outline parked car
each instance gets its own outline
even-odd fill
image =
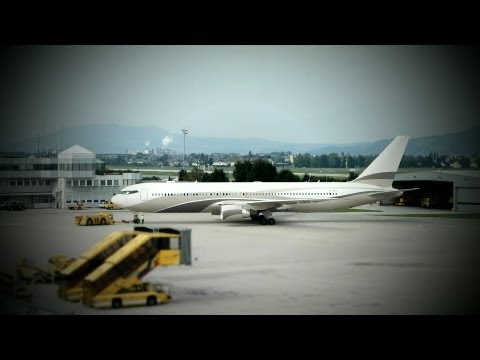
[[[2,204],[0,204],[0,210],[7,210],[9,211],[16,210],[18,211],[25,210],[25,206],[22,202],[16,201],[7,201]]]

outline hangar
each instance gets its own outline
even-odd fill
[[[419,190],[405,193],[403,201],[405,205],[449,209],[456,212],[480,213],[480,171],[472,170],[435,170],[433,171],[423,171],[403,173],[399,173],[394,177],[393,187],[398,189],[419,188]]]

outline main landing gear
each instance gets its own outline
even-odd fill
[[[251,214],[251,218],[252,222],[257,222],[262,225],[275,225],[276,221],[275,220],[272,216],[271,212],[267,211],[263,211],[265,212],[256,212]]]

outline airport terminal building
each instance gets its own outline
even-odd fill
[[[109,200],[116,193],[124,187],[138,183],[142,177],[141,172],[126,172],[101,175],[105,170],[105,163],[97,159],[95,154],[79,145],[75,145],[61,152],[55,157],[39,157],[31,156],[27,158],[0,158],[0,203],[7,201],[22,201],[27,208],[66,208],[75,201],[83,201],[86,207],[97,207],[101,201]]]

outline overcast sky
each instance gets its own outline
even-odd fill
[[[473,50],[467,47],[427,46],[34,46],[8,48],[3,55],[1,113],[4,138],[34,136],[45,126],[46,132],[55,128],[98,123],[115,125],[154,126],[176,133],[186,126],[192,135],[241,138],[254,137],[302,143],[343,143],[378,140],[404,134],[416,137],[443,134],[462,130],[478,124],[478,72]]]

